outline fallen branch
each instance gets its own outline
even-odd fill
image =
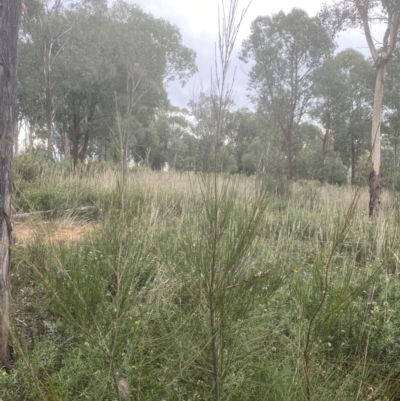
[[[12,220],[15,221],[21,221],[25,220],[30,217],[35,216],[47,216],[59,211],[52,209],[53,210],[42,211],[38,211],[27,213],[13,214],[12,216]],[[90,213],[97,211],[97,208],[94,206],[86,206],[84,207],[67,209],[61,212],[64,214],[75,213],[83,214]]]

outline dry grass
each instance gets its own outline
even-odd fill
[[[114,391],[121,400],[173,398],[180,391],[189,397],[205,388],[188,380],[177,381],[175,377],[192,377],[198,373],[197,362],[203,353],[203,335],[198,334],[206,319],[202,320],[204,296],[197,295],[207,267],[200,264],[208,249],[201,246],[208,233],[198,233],[202,223],[197,215],[203,208],[201,197],[202,186],[212,184],[212,176],[173,172],[155,172],[143,169],[128,174],[124,191],[126,205],[125,220],[113,218],[121,211],[118,176],[111,171],[82,176],[63,176],[55,174],[45,184],[59,187],[66,205],[84,188],[93,189],[101,223],[87,223],[73,215],[56,221],[35,219],[15,225],[16,247],[13,276],[15,324],[24,340],[40,356],[37,344],[43,338],[45,358],[30,357],[39,366],[47,362],[54,371],[53,379],[60,377],[59,392],[70,379],[87,384],[87,371],[106,372],[110,365],[104,365],[104,353],[88,347],[87,332],[100,343],[109,339],[98,322],[103,320],[115,333],[122,355],[115,353]],[[247,268],[270,273],[272,286],[255,287],[237,301],[233,296],[228,303],[242,307],[246,301],[253,305],[249,319],[240,324],[235,311],[230,330],[243,334],[229,353],[242,362],[234,367],[242,372],[234,377],[233,399],[259,399],[260,387],[271,400],[304,399],[295,387],[303,381],[302,368],[295,371],[291,367],[302,365],[304,329],[308,320],[306,307],[324,298],[317,296],[319,275],[338,230],[346,226],[341,246],[337,247],[330,271],[330,297],[352,295],[353,287],[346,287],[347,272],[353,269],[352,281],[356,286],[385,260],[389,262],[398,246],[400,235],[398,227],[400,203],[392,193],[384,193],[384,214],[379,220],[368,218],[368,188],[361,188],[353,219],[346,224],[345,216],[358,190],[354,187],[321,186],[314,182],[276,183],[283,185],[274,192],[276,182],[271,180],[266,214],[260,224],[260,233],[245,261]],[[358,391],[358,384],[382,389],[386,382],[360,375],[358,369],[365,369],[364,360],[358,360],[357,350],[365,346],[362,336],[346,337],[333,329],[321,342],[331,344],[341,358],[342,340],[353,353],[350,362],[355,366],[348,376],[342,376],[342,364],[327,358],[319,343],[314,348],[315,364],[307,367],[315,378],[320,375],[319,361],[323,361],[330,377],[315,386],[315,399],[348,399]],[[387,275],[381,289],[382,301],[378,297],[379,278],[348,306],[349,319],[344,316],[340,323],[346,332],[364,333],[361,315],[367,314],[365,322],[379,318],[380,314],[369,315],[371,301],[382,303],[381,314],[387,313],[382,300],[396,311],[399,297],[391,297],[390,286],[397,285],[397,275]],[[72,319],[58,320],[43,305],[54,304],[54,293],[63,298],[57,303],[81,319],[83,330],[68,346],[84,355],[97,356],[74,361],[74,354],[47,346],[48,340],[64,344],[72,340],[62,335],[77,331]],[[229,181],[234,183],[235,201],[251,203],[255,193],[255,177],[218,176],[219,188]],[[289,284],[282,287],[274,302],[265,293],[274,286],[273,273],[278,284],[287,270]],[[117,274],[126,291],[124,300],[110,291]],[[393,347],[383,335],[370,347],[374,351]],[[36,292],[40,283],[51,283],[50,298]],[[153,345],[156,354],[163,348],[160,369],[154,368]],[[231,241],[221,244],[221,255],[229,255]],[[150,389],[150,397],[137,391],[138,376],[144,389]],[[98,288],[101,296],[91,307],[89,315],[85,315],[86,306],[97,296]],[[66,360],[64,371],[47,356],[51,351],[55,361]],[[21,394],[21,383],[7,385],[17,394]],[[259,384],[252,374],[263,368]],[[151,278],[143,287],[143,278],[148,271]],[[265,384],[265,377],[272,377],[276,390],[270,383]],[[329,388],[341,386],[337,392],[331,396]],[[236,389],[239,375],[245,379]],[[379,369],[371,365],[367,368],[373,373]],[[200,398],[206,399],[208,393],[205,389]],[[7,388],[3,377],[0,389]],[[397,263],[389,268],[397,273]],[[78,388],[74,396],[87,390]],[[58,280],[54,272],[67,279]],[[140,283],[140,293],[136,290],[135,283]],[[196,314],[190,309],[197,303]],[[125,364],[134,368],[123,371]],[[92,399],[106,398],[91,394]],[[133,338],[128,347],[124,341]],[[122,304],[127,311],[120,314]],[[382,363],[379,357],[371,362]],[[277,370],[277,360],[283,361]],[[93,373],[90,380],[98,380]],[[192,267],[199,260],[199,267]]]
[[[78,241],[84,238],[87,233],[95,229],[96,225],[95,223],[88,223],[84,221],[64,220],[60,221],[40,221],[32,222],[16,223],[14,227],[14,235],[17,244],[22,243],[30,242],[39,237],[51,242],[59,242],[70,243]]]

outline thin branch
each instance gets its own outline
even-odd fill
[[[360,0],[355,0],[355,3],[361,17],[365,34],[366,38],[374,63],[377,64],[379,61],[379,55],[377,51],[374,43],[372,37],[369,24],[368,13],[369,5],[369,1],[366,0],[364,3],[364,7],[361,5]]]

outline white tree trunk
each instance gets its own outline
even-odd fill
[[[0,122],[0,240],[0,365],[9,370],[11,366],[9,340],[9,296],[10,284],[9,277],[11,258],[11,237],[12,233],[11,216],[12,169],[14,134],[16,115],[17,63],[17,48],[19,17],[21,10],[21,0],[0,0]]]
[[[382,181],[381,172],[381,120],[383,100],[384,85],[386,72],[386,64],[382,64],[377,71],[375,87],[373,110],[372,133],[372,148],[371,153],[372,169],[369,180],[370,188],[370,192],[369,213],[370,217],[375,217],[379,216],[382,207],[381,192]]]

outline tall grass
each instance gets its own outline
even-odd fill
[[[215,382],[211,327],[216,328],[216,352],[218,357],[219,395],[220,400],[339,400],[394,399],[399,389],[399,268],[399,215],[395,199],[389,194],[384,218],[372,223],[364,212],[367,198],[367,190],[361,190],[359,203],[353,203],[355,189],[296,183],[286,191],[277,193],[274,186],[250,177],[216,177],[220,195],[217,253],[212,259],[213,244],[209,235],[214,223],[213,203],[208,186],[212,185],[212,177],[162,172],[139,171],[127,175],[124,216],[121,220],[121,204],[115,175],[107,171],[90,177],[57,176],[37,178],[40,186],[52,186],[56,182],[61,193],[67,194],[70,186],[93,188],[94,202],[99,207],[98,224],[78,241],[60,242],[40,228],[30,242],[16,240],[12,274],[14,368],[10,374],[0,374],[0,392],[2,400],[102,400],[123,399],[119,387],[121,381],[129,382],[132,400],[215,400]],[[210,267],[215,263],[214,288],[214,320],[211,326],[209,299],[211,284]]]

